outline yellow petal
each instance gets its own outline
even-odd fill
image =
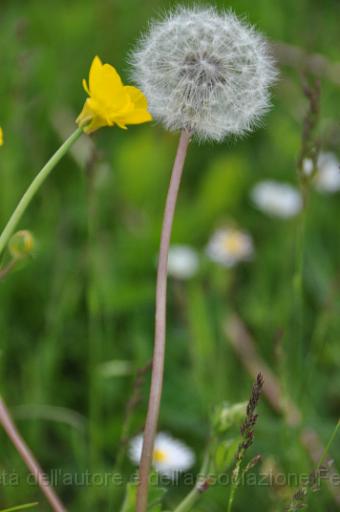
[[[124,120],[120,120],[116,119],[115,122],[119,128],[126,130],[128,129],[125,123],[126,123],[124,118]]]
[[[98,116],[95,116],[92,121],[89,125],[85,127],[84,132],[88,134],[92,133],[100,128],[104,127],[105,126],[113,126],[113,122],[111,125],[108,125],[106,120]]]
[[[119,125],[119,123],[124,124],[140,124],[151,121],[152,117],[150,113],[146,110],[140,109],[136,109],[127,114],[122,118],[118,118],[114,121]]]
[[[1,127],[0,128],[0,146],[2,146],[4,141],[3,136],[3,131]]]
[[[89,89],[91,97],[95,98],[111,108],[115,108],[120,109],[128,99],[128,96],[124,89],[121,79],[114,67],[108,64],[102,64],[101,60],[97,57],[95,57],[92,63],[89,76]]]
[[[108,124],[106,120],[100,116],[91,108],[91,104],[88,98],[85,103],[81,112],[75,122],[81,127],[83,127],[84,132],[89,134],[98,129]]]
[[[82,83],[83,87],[85,91],[89,96],[90,94],[90,92],[85,78],[84,80],[83,78]]]
[[[135,87],[131,86],[125,86],[124,89],[129,96],[132,103],[131,107],[123,116],[117,115],[118,121],[116,120],[117,124],[120,125],[119,123],[130,124],[139,124],[153,120],[151,115],[146,108],[148,107],[146,97],[140,90]]]
[[[124,89],[126,90],[135,106],[135,108],[146,109],[148,108],[147,100],[144,94],[137,88],[133,86],[125,86]]]
[[[89,75],[89,89],[92,93],[92,89],[95,88],[96,80],[96,78],[100,72],[102,65],[101,59],[97,56],[95,56],[91,64]]]

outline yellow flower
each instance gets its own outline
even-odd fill
[[[131,124],[140,124],[152,120],[152,116],[147,109],[147,101],[143,93],[138,89],[132,86],[124,86],[120,77],[113,66],[107,64],[103,64],[97,55],[92,62],[89,74],[89,84],[83,79],[83,86],[89,97],[86,101],[82,110],[76,121],[79,126],[83,126],[86,133],[91,133],[104,126],[113,126],[116,124],[121,128],[126,129],[126,125]]]
[[[0,146],[2,146],[4,142],[3,135],[3,131],[1,127],[0,128]]]

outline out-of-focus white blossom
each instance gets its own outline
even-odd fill
[[[269,89],[276,77],[276,71],[265,40],[251,26],[239,19],[230,11],[218,11],[212,7],[205,8],[197,7],[179,7],[164,20],[152,23],[148,32],[141,40],[132,57],[133,77],[148,99],[149,107],[154,119],[161,121],[170,130],[188,129],[200,139],[221,140],[232,133],[238,135],[249,131],[255,126],[269,105]]]
[[[175,245],[170,247],[168,259],[168,274],[175,278],[180,279],[189,279],[193,277],[197,272],[199,267],[199,258],[197,253],[194,249],[189,246],[183,245]]]
[[[321,192],[328,193],[332,193],[336,192],[340,190],[340,163],[337,157],[334,153],[326,152],[328,153],[320,153],[318,160],[318,169],[314,181],[316,188]]]
[[[195,462],[195,456],[192,450],[183,443],[173,438],[169,435],[165,433],[158,433],[155,440],[153,455],[153,465],[156,471],[170,478],[175,478],[178,473],[188,470]],[[129,456],[133,463],[139,465],[141,457],[143,442],[143,435],[139,435],[131,440],[129,448]]]
[[[271,216],[283,218],[289,218],[298,214],[302,210],[303,203],[301,195],[297,188],[289,184],[269,180],[260,182],[251,190],[251,198],[258,209]]]
[[[209,242],[206,251],[209,258],[213,261],[227,267],[232,267],[242,261],[246,261],[252,259],[254,252],[254,248],[252,240],[249,234],[246,233],[233,228],[226,228],[222,229],[219,229],[214,233]]]
[[[312,159],[310,158],[305,158],[302,163],[302,169],[305,176],[307,176],[307,177],[312,175],[314,168],[314,164]]]

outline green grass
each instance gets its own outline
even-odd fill
[[[34,258],[0,283],[0,391],[13,412],[19,428],[46,471],[60,469],[63,475],[110,472],[114,467],[127,402],[132,392],[135,370],[146,365],[152,355],[155,271],[164,199],[177,137],[158,126],[131,127],[127,133],[116,129],[100,131],[93,136],[97,158],[92,176],[71,156],[67,156],[50,177],[19,225],[34,232],[37,245]],[[266,116],[263,127],[245,139],[217,145],[191,145],[174,225],[173,242],[193,244],[204,255],[204,248],[215,227],[230,221],[252,233],[257,253],[253,261],[226,272],[205,261],[200,275],[192,283],[170,283],[167,358],[160,427],[187,442],[198,455],[197,471],[202,461],[212,408],[219,401],[240,402],[248,399],[252,378],[235,355],[222,329],[227,317],[236,311],[256,341],[257,351],[282,383],[286,396],[294,400],[303,413],[303,426],[316,430],[325,446],[338,420],[340,399],[340,327],[339,272],[340,250],[339,223],[340,207],[339,194],[324,196],[312,191],[306,218],[302,333],[295,329],[296,311],[292,297],[296,258],[295,253],[299,220],[282,221],[268,218],[254,209],[248,195],[253,184],[266,177],[296,183],[296,162],[301,143],[302,120],[307,104],[302,92],[299,71],[282,66],[280,80],[274,91],[272,111]],[[80,84],[95,53],[116,66],[126,81],[128,77],[127,55],[150,18],[175,3],[166,1],[80,0],[55,2],[3,0],[0,15],[1,70],[0,87],[0,123],[5,133],[5,144],[0,151],[0,225],[4,225],[30,181],[62,141],[55,128],[57,114],[66,110],[75,119],[86,97]],[[270,37],[323,55],[332,62],[339,61],[338,1],[287,0],[283,2],[242,0],[215,2],[244,15]],[[265,462],[273,461],[285,473],[309,473],[314,466],[300,440],[300,427],[292,428],[262,400],[254,445],[249,456],[261,453]],[[26,470],[2,432],[0,436],[0,509],[39,500],[39,510],[48,510],[38,489],[27,480]],[[107,510],[110,495],[117,511],[125,489],[71,484],[59,481],[56,489],[72,511]],[[324,149],[338,150],[340,88],[321,76],[321,136]],[[288,500],[269,486],[250,486],[237,490],[234,511],[283,510]],[[225,512],[229,488],[217,486],[205,494],[194,512]],[[337,510],[326,484],[308,500],[311,512]],[[143,398],[131,421],[131,433],[139,432],[144,425],[149,379],[143,387]],[[165,499],[166,509],[174,507],[188,490],[184,485],[170,489]],[[126,374],[111,375],[100,371],[104,362],[125,361]],[[338,436],[330,450],[336,465],[340,466]],[[135,469],[125,458],[121,469],[126,479]]]

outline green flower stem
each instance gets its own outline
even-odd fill
[[[0,512],[16,512],[24,510],[38,506],[40,504],[37,502],[33,502],[35,503],[29,503],[22,505],[17,506],[9,508],[3,509]]]
[[[37,175],[32,182],[22,197],[16,208],[4,229],[0,237],[0,256],[1,256],[17,226],[27,208],[35,195],[50,173],[57,164],[70,148],[77,140],[84,131],[81,127],[76,129],[55,153]]]
[[[192,490],[177,507],[173,512],[189,512],[199,499],[206,489],[210,465],[210,458],[209,453],[207,453],[204,460],[203,465],[199,474],[199,477],[195,486]]]

